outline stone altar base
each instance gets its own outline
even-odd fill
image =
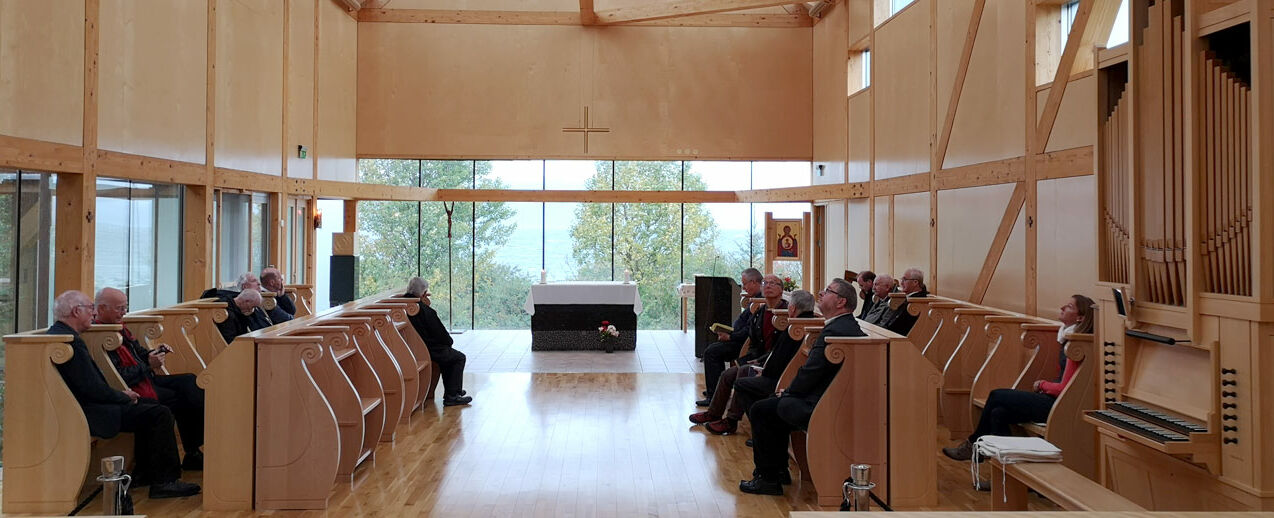
[[[532,351],[570,351],[591,350],[634,351],[636,347],[636,328],[637,318],[632,305],[537,305],[531,319]],[[609,344],[601,342],[597,329],[605,319],[618,329],[620,336],[610,339]]]

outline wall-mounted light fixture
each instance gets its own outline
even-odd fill
[[[321,209],[316,209],[314,213],[313,218],[314,228],[318,229],[322,227],[323,213]]]

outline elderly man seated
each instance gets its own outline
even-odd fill
[[[883,326],[885,319],[892,316],[889,306],[889,294],[896,291],[894,278],[888,274],[878,274],[873,283],[873,294],[871,298],[872,309],[864,317],[860,317],[864,321],[874,325]]]
[[[428,289],[428,282],[419,277],[413,277],[409,282],[405,297],[419,299],[419,312],[409,318],[415,329],[427,346],[431,360],[440,370],[444,389],[443,402],[444,406],[467,405],[472,402],[472,397],[468,396],[463,388],[463,373],[466,360],[466,356],[452,347],[454,341],[431,305]]]
[[[907,335],[918,318],[910,314],[907,307],[909,302],[905,301],[898,308],[890,310],[881,318],[879,324],[896,333],[903,335]],[[907,295],[908,299],[913,298],[927,297],[929,294],[925,286],[923,272],[917,268],[910,268],[905,271],[901,281],[902,291]]]
[[[122,344],[109,357],[126,384],[144,400],[158,402],[168,408],[176,419],[186,457],[181,467],[186,470],[202,470],[203,458],[200,449],[203,444],[205,391],[197,386],[195,374],[162,375],[156,372],[163,368],[167,350],[147,350],[125,326],[121,331]],[[107,287],[98,292],[95,300],[97,315],[95,323],[108,324],[120,324],[128,308],[128,297],[120,290]]]
[[[192,496],[201,492],[198,485],[180,481],[181,468],[174,431],[174,419],[169,409],[157,402],[142,399],[138,393],[132,390],[118,391],[111,388],[94,362],[80,333],[89,329],[95,317],[94,305],[86,294],[73,290],[62,293],[55,300],[54,315],[57,320],[46,332],[51,335],[71,335],[72,356],[69,361],[54,365],[82,409],[93,437],[112,438],[123,432],[134,432],[136,463],[133,481],[134,486],[150,485],[149,497],[154,499]]]
[[[267,312],[262,306],[261,311],[265,312],[272,324],[285,322],[292,319],[295,309],[293,305],[291,312],[286,311],[279,304],[279,299],[283,299],[288,298],[282,294],[282,285],[281,276],[277,270],[272,268],[267,268],[263,273],[262,278],[258,280],[257,276],[249,272],[242,274],[236,282],[236,286],[240,292],[247,289],[252,289],[261,292],[267,272],[273,271],[275,278],[274,282],[277,282],[278,291],[275,291],[271,288],[267,288],[276,294],[275,299],[276,303],[275,307]]]
[[[259,280],[262,288],[276,294],[276,309],[286,314],[288,318],[282,320],[276,317],[274,310],[270,315],[276,324],[290,319],[295,316],[296,312],[295,305],[291,298],[284,293],[284,287],[283,276],[277,268],[269,267],[262,270]]]
[[[247,288],[231,298],[223,294],[217,297],[227,303],[228,316],[225,321],[217,324],[218,328],[227,344],[231,343],[237,336],[273,325],[261,307],[262,299],[260,292],[255,289]]]

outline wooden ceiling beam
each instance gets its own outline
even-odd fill
[[[585,26],[594,25],[597,23],[597,16],[594,7],[594,0],[579,0],[580,12],[580,24]]]
[[[582,12],[568,11],[501,11],[467,10],[399,9],[372,9],[364,8],[358,12],[358,22],[397,23],[479,24],[514,25],[566,25],[571,26],[586,25]],[[813,26],[813,19],[807,15],[778,13],[723,13],[717,14],[697,15],[623,24],[637,26],[724,27],[794,28]],[[597,23],[594,17],[593,26]]]
[[[791,4],[791,0],[677,0],[673,1],[617,8],[596,12],[599,24],[615,24],[657,20],[696,15],[709,14],[786,5]]]

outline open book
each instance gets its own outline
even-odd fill
[[[715,333],[722,332],[733,333],[734,329],[731,326],[720,323],[715,323],[709,326],[709,330]]]

